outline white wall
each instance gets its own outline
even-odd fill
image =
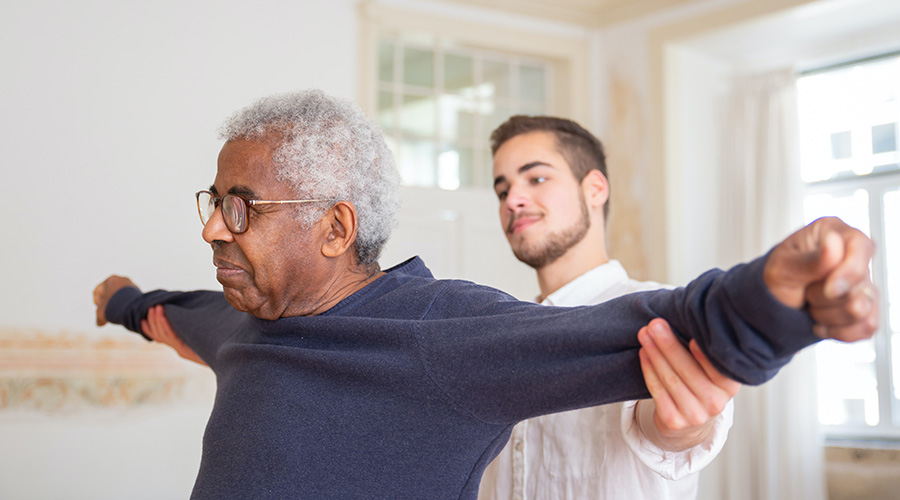
[[[265,94],[315,86],[339,96],[355,97],[355,13],[353,0],[289,2],[266,0],[260,2],[198,1],[123,2],[96,0],[74,2],[42,1],[6,3],[0,16],[2,78],[0,82],[0,138],[3,154],[3,183],[6,196],[0,277],[16,286],[0,286],[3,325],[88,330],[92,325],[91,288],[111,271],[131,275],[141,286],[215,286],[209,252],[201,237],[192,193],[212,183],[219,144],[215,128],[234,110]]]
[[[664,103],[657,101],[656,92],[665,86],[665,75],[655,65],[653,39],[654,34],[670,25],[685,22],[731,6],[746,3],[752,0],[704,0],[682,7],[668,9],[652,15],[595,30],[593,44],[598,51],[594,73],[598,81],[592,85],[597,91],[594,109],[596,127],[607,151],[613,193],[610,216],[610,233],[638,240],[647,259],[640,273],[634,264],[627,261],[627,251],[623,261],[637,278],[681,284],[673,273],[670,256],[673,233],[671,223],[677,220],[687,196],[672,196],[667,187],[668,181],[684,182],[679,173],[666,172],[662,148],[667,138],[663,136]],[[623,214],[621,196],[633,201],[624,207],[630,209]],[[621,251],[611,241],[611,251],[614,257]],[[625,176],[628,182],[616,181]]]
[[[356,13],[354,0],[326,0],[238,2],[227,0],[121,2],[112,0],[4,2],[0,8],[0,135],[3,222],[0,235],[0,331],[68,332],[94,337],[118,333],[117,327],[95,328],[91,290],[111,272],[129,275],[143,288],[217,288],[208,247],[202,241],[192,193],[212,183],[218,149],[216,128],[229,114],[260,95],[314,86],[348,99],[356,96]],[[0,410],[0,499],[160,499],[187,498],[198,466],[200,439],[210,405],[208,391],[181,405],[137,410],[84,410],[62,415]]]

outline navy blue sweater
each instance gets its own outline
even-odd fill
[[[263,320],[232,309],[221,292],[142,292],[132,288],[123,289],[109,301],[107,318],[140,333],[140,321],[150,306],[164,302],[169,320],[182,339],[207,362],[217,376],[217,397],[204,437],[201,465],[192,499],[475,499],[483,470],[504,445],[515,422],[538,415],[605,403],[649,397],[638,363],[636,332],[654,317],[665,317],[684,341],[694,336],[717,368],[744,383],[760,383],[772,377],[795,352],[819,339],[811,333],[812,322],[807,313],[782,306],[767,292],[761,277],[763,258],[725,272],[710,271],[684,288],[632,294],[597,306],[556,308],[521,302],[498,290],[463,281],[435,280],[419,258],[405,262],[319,316]]]

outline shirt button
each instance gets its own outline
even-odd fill
[[[518,451],[522,451],[523,447],[523,442],[521,441],[517,441],[515,444],[515,450]],[[515,499],[518,500],[522,500],[519,498]]]

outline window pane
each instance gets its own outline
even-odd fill
[[[438,186],[443,189],[455,190],[459,188],[460,184],[460,157],[459,152],[453,149],[442,151],[438,157]]]
[[[442,95],[439,101],[440,105],[440,135],[442,139],[450,141],[470,141],[474,139],[475,127],[475,118],[478,107],[477,102],[473,99],[456,95]]]
[[[862,189],[858,189],[848,194],[839,195],[828,193],[805,196],[804,203],[804,216],[807,223],[824,216],[835,216],[840,218],[845,222],[869,235],[870,233],[868,192]]]
[[[542,115],[546,114],[544,103],[536,102],[526,102],[520,104],[519,108],[516,112],[517,114],[536,115]]]
[[[900,338],[900,334],[896,330],[891,334],[892,358],[892,369],[893,399],[893,424],[900,427],[900,365]]]
[[[894,258],[886,258],[886,288],[884,292],[887,298],[890,330],[896,335],[900,333],[900,189],[884,193],[884,209],[883,213],[885,233],[883,246],[879,251]],[[894,358],[896,362],[895,375],[900,367],[900,358]]]
[[[395,126],[395,116],[393,104],[393,96],[391,92],[378,92],[378,109],[377,113],[378,119],[378,123],[383,129],[387,131],[391,129]]]
[[[872,152],[875,154],[896,151],[897,149],[897,138],[896,123],[889,123],[872,127]]]
[[[519,67],[519,98],[532,101],[542,101],[546,99],[545,78],[545,73],[544,68],[533,66],[528,66],[524,65]]]
[[[832,159],[841,159],[850,158],[852,155],[851,132],[847,131],[831,134]]]
[[[509,63],[486,60],[483,64],[484,81],[487,85],[487,89],[488,95],[497,98],[507,98],[511,95],[509,90],[510,82],[510,67]]]
[[[900,189],[886,192],[883,198],[883,212],[885,232],[883,246],[880,250],[886,255],[895,257],[886,259],[886,276],[884,293],[887,299],[888,309],[888,324],[891,348],[893,399],[893,416],[894,424],[900,426],[900,258],[896,257],[900,254]]]
[[[485,128],[488,134],[492,133],[495,129],[509,118],[514,113],[508,104],[495,102],[493,108],[489,114],[484,117],[486,121]]]
[[[486,165],[486,174],[480,181],[476,180],[480,186],[493,189],[493,156],[489,147],[488,148],[476,150],[475,153],[476,157],[481,157],[484,165]]]
[[[459,147],[457,149],[459,157],[459,162],[460,168],[459,172],[460,184],[464,186],[471,186],[475,184],[475,170],[476,166],[475,161],[475,153],[471,147]]]
[[[434,54],[432,51],[412,48],[404,48],[404,68],[403,72],[404,76],[403,83],[409,85],[413,85],[425,87],[433,87],[434,81]]]
[[[850,344],[820,343],[816,348],[818,376],[819,419],[823,425],[877,425],[879,418],[878,393],[875,359],[875,347],[872,340]],[[836,216],[869,235],[868,192],[861,189],[842,195],[828,193],[807,196],[804,200],[804,212],[806,220],[810,221],[823,216]]]
[[[399,159],[401,179],[404,184],[413,186],[432,187],[436,185],[435,172],[435,148],[433,143],[428,141],[405,140],[401,143]]]
[[[401,123],[404,134],[420,137],[432,137],[435,135],[436,117],[436,100],[431,96],[404,95],[402,98],[401,119]]]
[[[859,176],[882,170],[893,170],[900,159],[898,152],[897,118],[900,113],[900,56],[884,59],[799,78],[797,87],[800,133],[802,178],[807,183],[843,176]]]
[[[823,425],[863,425],[874,426],[878,424],[879,416],[877,381],[875,370],[875,349],[872,339],[849,344],[828,341],[819,343],[816,347],[818,385],[819,419]]]
[[[444,58],[444,89],[449,92],[458,92],[464,89],[468,89],[474,86],[474,82],[473,61],[471,57],[446,54]]]
[[[384,82],[392,82],[394,79],[394,44],[386,41],[380,41],[378,49],[378,65],[379,81]]]
[[[442,150],[438,157],[438,187],[452,190],[457,189],[462,186],[471,186],[475,183],[473,179],[475,166],[473,149],[470,147],[457,147],[446,143],[442,148]]]

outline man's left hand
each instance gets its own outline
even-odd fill
[[[645,400],[639,401],[636,414],[642,433],[661,448],[676,451],[684,450],[696,446],[705,441],[713,429],[716,419],[739,390],[742,384],[728,378],[715,369],[692,339],[688,350],[680,343],[664,319],[655,319],[637,333],[642,347],[639,352],[641,366],[648,389],[653,398],[652,402]]]

